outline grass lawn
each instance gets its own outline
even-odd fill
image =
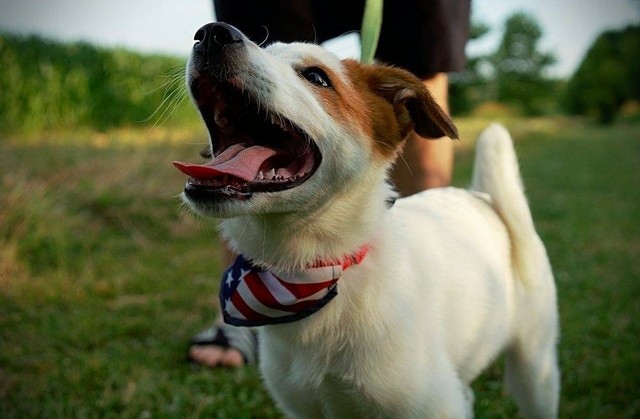
[[[254,369],[212,371],[190,365],[184,358],[188,338],[212,320],[220,267],[215,225],[179,212],[177,196],[185,181],[169,164],[173,159],[194,160],[203,143],[203,135],[182,135],[182,141],[146,137],[146,133],[118,132],[73,139],[0,139],[0,418],[49,417],[159,417],[280,418]],[[640,415],[640,122],[601,128],[569,119],[506,121],[513,131],[533,214],[552,261],[558,282],[562,327],[560,351],[563,385],[560,415],[565,418],[632,418]],[[500,362],[475,383],[477,417],[516,417],[515,405],[503,394]],[[484,121],[462,119],[455,184],[464,186],[470,177],[473,138]]]

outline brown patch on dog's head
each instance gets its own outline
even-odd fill
[[[318,88],[316,95],[322,103],[323,107],[332,118],[343,126],[356,127],[367,136],[371,136],[372,132],[370,124],[368,122],[370,113],[366,103],[361,96],[361,92],[356,84],[344,79],[344,75],[337,71],[316,61],[308,60],[303,62],[303,68],[307,69],[314,68],[322,70],[327,76],[330,83],[330,88]]]
[[[407,71],[386,65],[364,65],[352,60],[345,60],[343,64],[353,84],[356,94],[364,105],[365,112],[359,112],[350,116],[370,127],[367,131],[371,133],[376,149],[384,156],[394,155],[401,143],[412,130],[423,137],[432,139],[447,136],[453,139],[458,139],[457,130],[452,121],[434,100],[424,85],[422,81]]]

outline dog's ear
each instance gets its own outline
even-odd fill
[[[394,112],[404,138],[412,129],[422,137],[434,139],[447,136],[453,139],[458,139],[457,129],[449,117],[435,101],[421,80],[409,72],[398,68],[382,65],[375,65],[370,68],[369,86],[372,90],[393,105]]]
[[[450,118],[435,101],[424,85],[420,82],[419,86],[405,87],[396,90],[393,102],[395,111],[399,121],[407,117],[407,112],[413,124],[413,128],[420,136],[431,139],[446,136],[454,139],[458,139],[458,134],[457,129]]]

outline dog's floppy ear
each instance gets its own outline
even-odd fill
[[[404,137],[413,129],[422,137],[431,138],[438,138],[447,136],[453,139],[458,139],[457,129],[449,117],[435,101],[424,85],[422,81],[407,71],[394,67],[382,65],[374,65],[372,69],[370,82],[373,90],[393,105],[394,111]]]

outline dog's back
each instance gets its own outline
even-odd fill
[[[427,318],[436,313],[446,325],[443,331],[447,356],[462,381],[469,383],[506,348],[506,383],[527,417],[554,417],[558,405],[559,381],[555,348],[557,341],[558,322],[554,281],[546,251],[535,229],[523,188],[514,147],[508,132],[501,125],[492,125],[483,132],[478,141],[472,182],[469,190],[450,188],[430,190],[399,200],[391,211],[403,243],[397,246],[403,249],[409,266],[422,271],[423,286],[407,292],[415,294],[425,307],[420,316]]]
[[[466,385],[472,381],[501,353],[506,353],[506,382],[526,417],[556,417],[559,391],[559,378],[555,349],[558,331],[555,286],[546,252],[535,230],[522,185],[513,144],[507,131],[499,125],[493,125],[484,131],[478,143],[474,174],[470,190],[447,188],[429,190],[398,200],[389,212],[389,218],[380,229],[369,271],[377,272],[376,282],[382,294],[370,296],[371,301],[383,302],[386,308],[368,318],[371,324],[383,325],[387,321],[397,324],[414,324],[411,332],[404,335],[403,345],[423,351],[420,355],[430,359],[440,359],[437,369],[422,370],[422,376],[439,377],[430,392],[446,398],[447,377],[456,377]],[[400,369],[401,356],[378,357],[378,365],[385,370]],[[343,282],[344,300],[353,303],[357,297],[351,296],[351,283],[361,283],[363,278],[349,277]],[[418,360],[409,364],[416,371],[424,367]],[[467,398],[471,398],[472,392],[467,388]],[[421,278],[417,282],[406,278]]]

